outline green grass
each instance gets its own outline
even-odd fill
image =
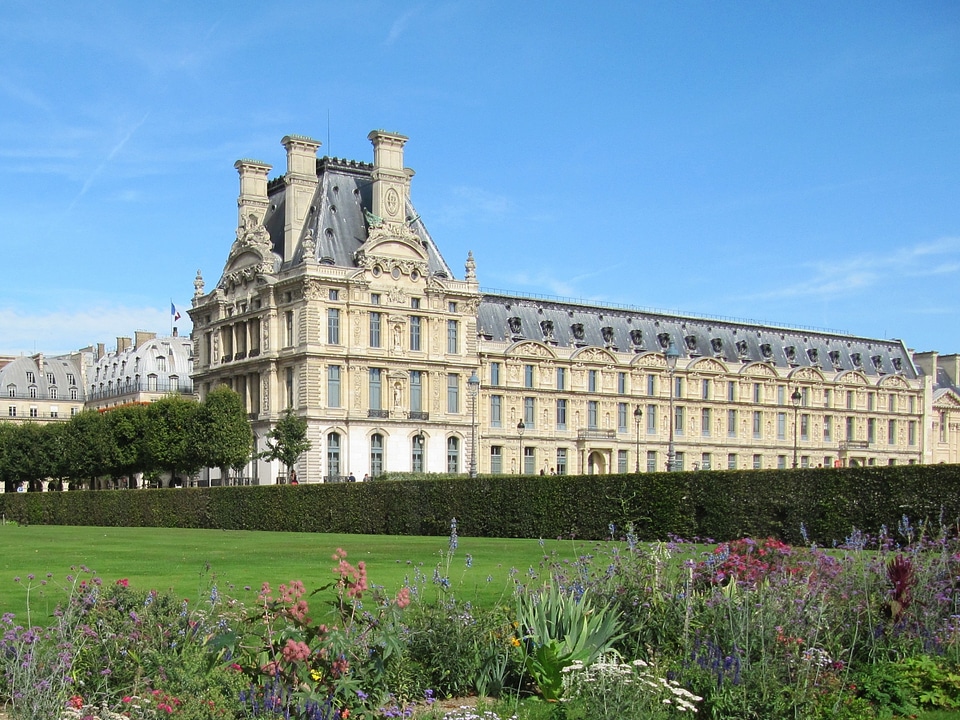
[[[223,594],[247,597],[245,586],[257,591],[265,580],[274,588],[295,578],[303,581],[310,590],[334,580],[332,555],[337,548],[344,548],[352,565],[365,560],[369,581],[395,593],[419,566],[428,579],[424,594],[429,600],[438,590],[429,579],[448,548],[449,538],[173,529],[54,526],[20,526],[9,524],[0,526],[0,612],[24,613],[30,584],[30,608],[41,615],[49,614],[60,596],[53,585],[62,585],[73,567],[87,566],[108,584],[125,577],[137,589],[172,590],[191,601],[208,593],[212,581]],[[561,557],[574,558],[579,550],[568,541],[546,540],[542,549],[536,540],[461,537],[448,572],[456,598],[488,606],[511,596],[511,567],[524,576],[532,566],[536,572],[544,554],[554,552]],[[39,584],[51,572],[53,581],[44,588]],[[466,568],[466,554],[472,555],[473,567]]]

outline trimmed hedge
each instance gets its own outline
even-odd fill
[[[576,537],[595,540],[609,536],[609,523],[616,524],[618,536],[631,521],[640,540],[666,539],[669,535],[727,540],[745,536],[774,536],[791,543],[800,543],[803,524],[810,540],[826,546],[843,540],[855,528],[874,533],[883,525],[893,529],[904,514],[913,522],[954,523],[960,516],[960,465],[913,466],[761,471],[695,472],[576,476],[481,476],[475,480],[461,479],[189,489],[13,493],[0,496],[0,509],[7,520],[32,524],[203,528],[406,535],[447,535],[451,518],[456,517],[460,535],[496,537]]]

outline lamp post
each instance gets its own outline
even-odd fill
[[[523,446],[522,439],[525,428],[523,420],[518,421],[517,429],[519,438],[518,474],[524,474],[523,461]]]
[[[636,422],[636,464],[635,471],[638,475],[640,472],[640,430],[642,415],[642,411],[639,405],[635,409],[633,414]]]
[[[674,408],[674,396],[675,392],[674,379],[674,374],[679,356],[679,353],[673,341],[671,340],[665,354],[668,372],[669,382],[669,437],[668,450],[667,471],[674,471],[675,456],[674,429],[675,425]]]
[[[794,433],[793,456],[793,464],[792,466],[794,469],[798,467],[798,413],[802,398],[802,396],[799,389],[795,389],[791,396],[791,400],[794,407]]]
[[[476,410],[480,381],[475,371],[474,371],[468,380],[468,394],[471,399],[471,452],[470,461],[469,476],[472,480],[477,477],[477,466],[476,443],[477,439]]]

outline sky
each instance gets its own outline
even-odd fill
[[[404,161],[415,170],[411,200],[457,278],[472,250],[481,288],[839,331],[870,338],[898,338],[915,350],[960,351],[960,2],[610,2],[364,2],[57,2],[1,0],[0,11],[0,354],[58,353],[146,330],[169,334],[171,301],[181,313],[178,332],[187,334],[194,276],[199,268],[210,290],[218,281],[236,230],[237,158],[270,162],[274,178],[286,168],[281,137],[297,133],[322,141],[320,154],[372,162],[368,131],[383,128],[409,136]]]

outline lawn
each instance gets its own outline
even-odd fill
[[[20,526],[9,524],[0,526],[0,611],[21,614],[26,608],[28,585],[32,610],[47,615],[60,595],[51,586],[63,581],[73,567],[87,566],[108,583],[125,577],[136,588],[172,589],[185,598],[194,599],[208,593],[213,582],[222,593],[244,596],[246,587],[258,590],[264,581],[274,586],[297,578],[313,589],[334,579],[332,554],[338,547],[347,551],[349,563],[366,562],[370,583],[383,586],[392,593],[408,579],[412,582],[418,569],[426,578],[426,593],[438,591],[432,580],[435,568],[442,563],[441,574],[449,576],[452,591],[461,599],[488,606],[511,594],[511,573],[537,572],[545,553],[574,558],[579,549],[569,541],[545,540],[542,547],[538,540],[459,537],[447,571],[449,537],[413,537],[177,529],[50,526]],[[40,586],[48,573],[52,574],[51,584]]]

